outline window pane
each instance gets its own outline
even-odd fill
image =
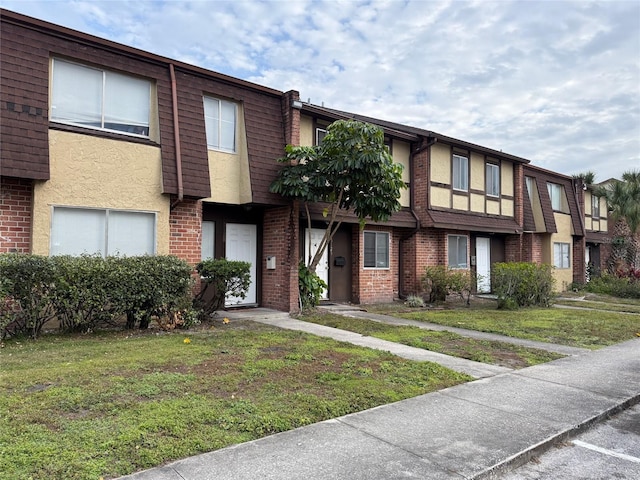
[[[376,267],[381,268],[389,268],[389,235],[386,233],[376,233]]]
[[[533,195],[534,179],[531,177],[525,177],[526,179],[526,183],[527,191],[530,201],[534,200],[533,199]]]
[[[219,142],[219,101],[215,99],[204,97],[204,104],[205,122],[207,142],[208,147],[218,148],[220,143]]]
[[[499,196],[499,166],[491,164],[486,164],[486,194],[494,196]]]
[[[155,215],[151,213],[116,211],[108,211],[108,255],[126,255],[130,256],[147,254],[151,255],[155,253]]]
[[[201,255],[201,259],[204,260],[211,258],[215,258],[215,222],[207,221],[202,221],[202,238]]]
[[[105,128],[143,135],[148,135],[150,100],[150,83],[145,80],[111,72],[105,72]]]
[[[453,188],[459,190],[468,190],[468,161],[467,157],[457,155],[453,155]]]
[[[549,183],[547,184],[549,195],[551,199],[552,208],[555,210],[560,211],[562,206],[561,197],[562,199],[562,186],[555,184]]]
[[[79,255],[84,253],[105,255],[105,211],[99,210],[54,207],[51,230],[51,255]]]
[[[51,120],[73,123],[95,127],[101,127],[103,73],[98,70],[58,60],[55,60],[53,66]]]
[[[450,235],[448,238],[448,266],[452,268],[467,268],[467,236],[462,236]]]
[[[374,232],[364,232],[364,266],[372,268],[376,266],[376,236]]]

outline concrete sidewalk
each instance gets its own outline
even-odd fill
[[[596,351],[568,357],[545,364],[491,376],[436,392],[185,459],[122,478],[132,480],[153,480],[336,479],[469,479],[492,478],[502,470],[525,462],[551,445],[583,430],[617,412],[640,401],[640,338]],[[224,313],[230,318],[247,318],[274,324],[287,324],[287,317],[254,310]]]

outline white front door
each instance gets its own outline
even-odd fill
[[[325,229],[318,229],[314,228],[310,229],[306,228],[305,231],[305,264],[308,265],[318,249],[320,243],[325,233]],[[329,253],[329,248],[326,248],[316,269],[316,273],[328,286],[329,282],[329,267],[328,263]],[[321,299],[328,299],[328,290],[326,289],[322,291]]]
[[[225,306],[238,305],[249,305],[257,303],[256,287],[257,245],[257,225],[226,223],[226,258],[230,260],[245,261],[250,263],[251,284],[244,299],[240,297],[228,296],[225,302]]]
[[[480,293],[487,293],[491,291],[490,274],[491,265],[490,258],[490,238],[482,237],[478,237],[476,240],[476,256],[477,284],[477,291]]]

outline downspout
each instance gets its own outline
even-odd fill
[[[400,244],[401,244],[415,235],[421,228],[420,220],[415,210],[415,183],[414,174],[415,170],[414,163],[414,155],[428,148],[429,148],[437,142],[437,137],[434,137],[426,143],[421,145],[411,153],[409,162],[411,186],[410,193],[410,211],[416,222],[416,227],[406,235],[400,238]],[[400,298],[404,298],[407,296],[401,291],[402,281],[402,275],[398,274],[398,290]],[[403,260],[402,247],[399,250],[399,263],[400,269],[403,264]]]
[[[169,66],[171,81],[172,102],[174,137],[176,160],[176,168],[178,192],[178,198],[171,204],[170,209],[172,210],[182,201],[184,197],[181,150],[179,124],[178,113],[177,88],[174,66],[171,62]]]

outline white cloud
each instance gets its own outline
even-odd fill
[[[625,169],[640,168],[640,4],[632,1],[575,2],[437,1],[135,1],[0,1],[2,7],[281,90],[295,89],[314,103],[420,127],[531,159],[534,164],[568,174],[594,169],[600,179],[619,176]]]

